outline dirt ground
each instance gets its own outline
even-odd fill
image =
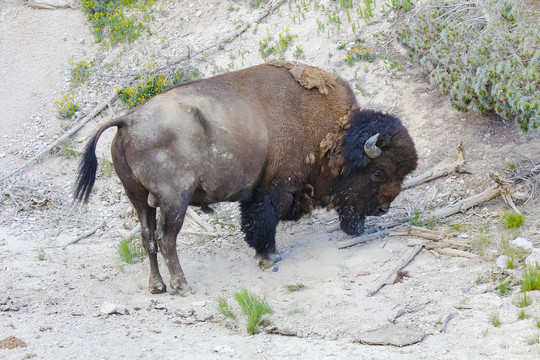
[[[131,207],[116,176],[99,173],[94,194],[87,206],[72,205],[72,189],[78,162],[61,147],[31,166],[0,183],[0,340],[13,336],[23,341],[27,347],[0,350],[0,358],[13,359],[177,359],[231,358],[238,359],[536,359],[540,358],[540,291],[529,292],[533,304],[526,308],[528,318],[518,319],[520,287],[516,280],[504,297],[496,288],[502,275],[518,280],[524,271],[521,261],[515,270],[501,270],[494,261],[504,250],[501,244],[520,235],[540,249],[540,215],[537,188],[523,187],[531,199],[516,204],[525,215],[525,224],[515,232],[502,229],[499,217],[510,207],[500,198],[436,223],[435,230],[450,232],[452,224],[464,229],[458,237],[471,240],[473,258],[444,256],[424,248],[405,268],[408,276],[368,297],[367,289],[420,239],[406,236],[389,236],[344,249],[337,249],[336,242],[350,238],[340,231],[327,231],[338,222],[336,213],[321,210],[295,223],[283,223],[278,226],[277,242],[282,259],[277,272],[261,272],[239,229],[239,213],[235,204],[218,204],[214,216],[195,210],[220,233],[219,237],[199,235],[197,226],[185,226],[177,241],[180,260],[193,293],[185,298],[168,293],[153,295],[147,291],[148,261],[144,258],[131,265],[120,262],[115,246],[137,225]],[[418,176],[441,162],[455,160],[457,143],[462,140],[472,174],[453,174],[402,192],[384,217],[370,219],[369,231],[392,221],[452,204],[493,186],[490,170],[509,177],[509,162],[523,172],[540,162],[540,131],[521,132],[514,123],[454,110],[407,60],[407,52],[389,34],[404,14],[391,10],[387,18],[378,7],[370,26],[353,9],[350,22],[341,8],[341,26],[328,22],[337,1],[319,1],[327,7],[315,9],[315,2],[288,1],[256,25],[255,21],[271,5],[263,1],[257,9],[245,1],[170,1],[154,4],[149,24],[152,35],[145,34],[132,44],[108,48],[96,43],[81,9],[34,9],[21,0],[0,0],[0,178],[17,168],[59,137],[72,123],[58,118],[54,101],[61,98],[61,92],[72,92],[79,103],[81,116],[87,114],[122,84],[123,76],[146,70],[149,62],[162,66],[193,53],[184,66],[198,68],[205,76],[262,63],[258,42],[265,37],[289,31],[296,38],[284,57],[291,61],[296,44],[302,46],[305,62],[339,74],[353,85],[361,107],[388,111],[400,117],[414,139],[419,156]],[[274,312],[270,318],[278,334],[247,334],[243,318],[228,320],[216,310],[217,297],[225,297],[237,312],[232,294],[242,287],[266,297]],[[424,335],[421,341],[409,346],[369,345],[357,342],[364,334],[389,325],[409,328]],[[101,123],[128,110],[118,100],[72,137],[69,144],[79,152]],[[373,63],[345,65],[345,50],[337,50],[339,44],[351,44],[359,35],[378,56]],[[96,60],[89,83],[70,88],[72,62]],[[252,26],[221,49],[213,47],[218,39],[233,33],[247,22]],[[97,150],[101,157],[110,159],[111,130],[102,137]],[[130,313],[107,315],[99,310],[105,302],[123,305]],[[74,238],[103,223],[94,234],[64,248]],[[289,292],[283,286],[302,283],[304,290]],[[502,324],[494,328],[492,318],[496,315]],[[389,67],[393,60],[402,65],[401,69]],[[359,24],[354,35],[351,24]]]

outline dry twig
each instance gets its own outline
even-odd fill
[[[421,250],[423,246],[421,245],[417,245],[409,250],[393,267],[386,272],[380,276],[376,283],[371,286],[368,291],[368,296],[374,295],[379,289],[383,287],[390,278],[394,277],[396,273],[410,262]]]
[[[63,246],[63,250],[64,250],[69,246],[79,242],[81,240],[87,238],[92,235],[99,229],[106,225],[106,221],[104,221],[92,228],[86,232],[78,236],[65,245]]]

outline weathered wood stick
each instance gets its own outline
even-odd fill
[[[494,198],[500,194],[500,189],[498,186],[494,186],[478,194],[470,197],[457,202],[456,204],[440,209],[436,211],[431,214],[431,218],[438,219],[446,217],[461,212],[463,212],[468,209],[488,201]]]
[[[208,232],[216,233],[215,232],[215,230],[213,226],[205,221],[190,207],[188,207],[186,214],[186,216],[188,216],[196,223],[203,228]]]
[[[372,240],[379,238],[381,236],[386,235],[395,229],[395,227],[393,228],[389,228],[381,230],[371,234],[362,235],[348,240],[339,241],[336,245],[337,245],[338,249],[341,249],[349,247]],[[397,225],[400,226],[402,225]]]
[[[465,160],[464,148],[461,140],[457,149],[458,153],[457,160],[453,163],[450,164],[446,163],[442,163],[438,165],[434,168],[418,176],[405,180],[402,185],[402,189],[406,189],[435,179],[441,177],[446,176],[454,172],[462,172],[471,173],[471,172]]]
[[[441,323],[441,331],[443,334],[446,330],[447,325],[449,321],[452,317],[456,315],[456,312],[452,311],[450,311],[442,318]]]
[[[409,263],[421,250],[423,246],[422,245],[418,245],[409,250],[393,267],[380,276],[376,283],[369,288],[368,292],[368,296],[372,296],[382,288],[386,284],[387,279],[395,275],[398,271]]]
[[[403,222],[408,220],[408,219],[409,218],[400,220],[392,221],[388,222],[390,223],[380,224],[381,227],[388,228],[394,228],[398,226],[396,225],[401,225]],[[329,233],[334,232],[340,230],[340,225],[339,223],[331,226],[327,228],[327,232]],[[368,227],[373,226],[377,224],[377,220],[369,219],[371,220],[366,220],[365,226]]]
[[[92,235],[99,229],[104,226],[105,226],[106,222],[105,220],[98,225],[92,228],[86,232],[78,236],[74,239],[70,241],[70,242],[63,246],[63,250],[65,250],[67,247],[76,243],[83,239],[87,238]]]
[[[439,248],[434,248],[433,250],[442,255],[450,256],[455,257],[463,257],[473,259],[471,258],[476,258],[479,256],[478,255],[465,251],[455,249],[447,248],[437,249]]]

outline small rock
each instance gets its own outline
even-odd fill
[[[190,305],[197,307],[205,307],[206,303],[205,301],[197,301],[199,302],[194,302]]]
[[[540,267],[540,249],[534,249],[532,253],[525,259],[525,262],[528,267]]]
[[[125,315],[129,314],[129,310],[125,306],[117,304],[110,303],[108,302],[104,302],[101,307],[100,310],[101,313],[109,315],[114,314]]]
[[[425,336],[423,332],[411,329],[398,325],[387,325],[382,328],[362,333],[358,339],[352,340],[355,342],[370,345],[389,345],[401,347],[411,345],[422,341]]]
[[[519,237],[512,241],[511,240],[511,244],[515,247],[517,247],[522,249],[526,251],[530,251],[534,248],[533,247],[532,243],[524,238],[520,237]]]
[[[505,255],[502,255],[497,258],[496,263],[497,266],[502,269],[507,269],[509,257]]]

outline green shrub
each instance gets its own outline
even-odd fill
[[[90,73],[90,69],[92,65],[92,62],[82,61],[81,61],[77,63],[73,62],[70,62],[70,65],[74,65],[71,71],[71,75],[72,85],[74,85],[75,86],[85,82],[89,79]]]
[[[447,96],[454,107],[462,111],[474,110],[482,114],[495,113],[506,119],[515,119],[524,131],[540,126],[540,49],[537,45],[540,40],[540,31],[534,19],[529,19],[522,13],[518,2],[507,0],[495,0],[483,3],[483,7],[479,8],[475,2],[448,2],[444,0],[433,0],[417,13],[412,23],[404,22],[398,28],[397,39],[410,48],[410,59],[419,64],[434,85],[438,86],[443,94]]]
[[[78,102],[74,100],[74,95],[71,93],[62,93],[62,101],[55,100],[54,103],[58,107],[57,112],[58,116],[63,119],[71,119],[75,113],[75,112],[79,110]]]
[[[128,87],[118,91],[118,97],[123,101],[131,108],[132,108],[140,104],[146,100],[156,95],[161,93],[171,87],[183,82],[198,78],[201,74],[198,69],[196,69],[187,73],[181,73],[177,72],[170,74],[154,74],[141,77],[140,82],[136,85]],[[154,65],[149,64],[149,68]]]
[[[267,36],[262,39],[259,43],[259,50],[261,57],[265,60],[271,55],[275,54],[282,59],[284,58],[284,54],[293,41],[294,35],[290,34],[290,29],[287,27],[284,34],[280,33],[278,37],[274,41],[274,36],[273,38],[267,28]]]
[[[234,319],[236,318],[236,316],[229,305],[225,297],[219,297],[217,300],[217,309],[220,313],[229,318]]]
[[[138,38],[143,27],[142,23],[138,21],[136,16],[129,16],[125,14],[124,7],[136,5],[136,0],[81,0],[81,6],[83,11],[87,13],[87,18],[91,25],[92,32],[96,38],[96,42],[101,42],[108,38],[110,45],[114,46],[121,42],[127,41],[129,44]],[[143,4],[139,10],[149,10]],[[148,2],[149,7],[155,3],[152,0]]]

